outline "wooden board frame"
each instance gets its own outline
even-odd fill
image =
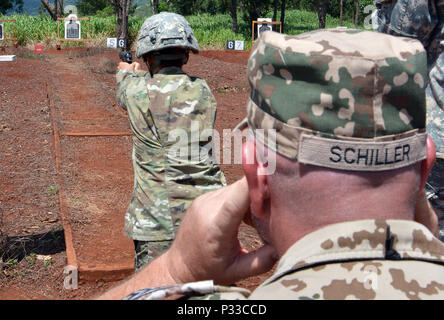
[[[58,18],[57,21],[57,35],[58,39],[57,48],[59,51],[61,48],[61,42],[87,42],[91,40],[90,37],[90,18]],[[88,21],[87,39],[65,39],[60,37],[60,21]]]
[[[5,38],[2,40],[0,40],[1,41],[14,41],[14,46],[16,47],[18,46],[17,35],[17,26],[16,19],[0,19],[0,22],[14,22],[14,38]],[[5,27],[3,31],[5,34]]]
[[[280,31],[278,32],[282,33],[282,22],[278,21],[279,22],[275,22],[259,21],[252,21],[252,45],[254,44],[255,28],[255,24],[264,24],[275,25],[279,25],[280,27]]]

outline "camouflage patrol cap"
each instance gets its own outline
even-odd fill
[[[247,75],[251,90],[247,108],[248,116],[237,128],[249,126],[258,141],[279,154],[302,163],[337,169],[360,171],[380,171],[404,167],[425,159],[427,137],[425,132],[426,116],[425,90],[427,78],[426,73],[426,54],[419,41],[368,31],[345,29],[326,29],[293,36],[270,32],[263,33],[252,49],[247,70]]]
[[[167,48],[180,48],[192,50],[194,53],[198,53],[200,50],[197,40],[194,35],[191,27],[187,20],[182,16],[178,14],[166,12],[162,12],[146,19],[142,26],[139,34],[137,47],[136,50],[136,55],[138,58],[147,53],[160,50]]]

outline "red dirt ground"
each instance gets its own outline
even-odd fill
[[[18,54],[17,61],[0,64],[0,207],[1,229],[10,249],[4,257],[3,271],[0,263],[0,299],[87,299],[110,287],[116,280],[132,273],[133,248],[131,241],[122,235],[123,217],[131,196],[133,180],[131,160],[131,141],[128,120],[115,105],[115,67],[119,60],[116,52],[93,49],[50,51],[37,59],[23,50],[8,48],[7,54]],[[248,52],[226,51],[204,51],[199,55],[192,55],[184,70],[190,74],[204,78],[210,86],[218,102],[216,128],[221,134],[223,129],[231,129],[246,116],[245,107],[248,96],[248,85],[245,75]],[[64,276],[63,271],[67,263],[78,265],[80,272],[79,290],[66,290],[63,286]],[[239,239],[249,250],[261,245],[255,230],[242,224]],[[240,164],[221,165],[229,183],[234,182],[242,176]],[[267,275],[243,280],[238,285],[250,288],[257,286]],[[45,262],[41,256],[52,259]]]

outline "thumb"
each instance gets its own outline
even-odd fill
[[[246,213],[249,212],[250,200],[248,190],[248,184],[245,177],[228,187],[226,199],[229,199],[222,205],[224,206],[223,210],[224,214],[221,218],[221,227],[225,230],[229,230],[237,235],[237,229],[243,220]]]

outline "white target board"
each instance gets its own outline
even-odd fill
[[[3,23],[0,23],[0,40],[4,40],[4,32]]]
[[[78,17],[74,14],[70,14],[65,22],[65,39],[70,40],[82,39],[81,38],[81,22],[74,20]]]
[[[257,31],[258,37],[260,36],[262,32],[268,31],[272,31],[272,25],[268,24],[262,24],[258,23],[257,26]],[[258,21],[259,22],[263,21],[264,22],[272,22],[272,19],[270,18],[258,18],[257,22]]]

